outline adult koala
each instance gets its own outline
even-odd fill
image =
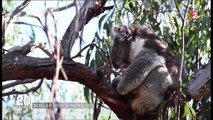
[[[124,95],[132,94],[134,96],[131,100],[131,107],[135,115],[134,119],[137,119],[139,115],[141,119],[142,118],[147,118],[145,116],[153,114],[157,109],[160,104],[164,99],[166,92],[171,89],[174,90],[178,82],[178,67],[177,60],[173,53],[169,49],[166,43],[159,38],[155,33],[145,26],[132,24],[128,26],[124,25],[116,26],[112,28],[111,34],[113,42],[111,53],[111,59],[113,67],[117,69],[121,69],[125,68],[123,75],[117,77],[113,80],[112,84],[116,90],[119,94]]]

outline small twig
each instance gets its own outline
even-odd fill
[[[11,12],[10,19],[7,21],[10,22],[13,18],[13,17],[23,10],[31,1],[32,0],[25,0],[22,4],[17,7],[16,8],[12,13]]]
[[[38,14],[43,14],[47,12],[47,11],[58,12],[65,10],[71,7],[75,6],[75,2],[73,2],[70,4],[62,7],[56,8],[46,8],[48,9]],[[16,12],[16,14],[12,17],[17,16],[31,16],[31,17],[36,15],[32,14],[31,14],[24,12],[26,11],[18,11],[20,12]],[[8,16],[7,12],[6,14],[4,14],[5,17],[9,17]]]
[[[108,110],[112,110],[110,108],[105,106],[101,103],[96,103],[99,105],[104,108]]]
[[[179,15],[180,16],[182,21],[184,21],[184,19],[182,15],[176,2],[176,0],[174,0],[175,6]]]
[[[36,19],[37,19],[42,27],[43,27],[43,31],[44,30],[44,26],[45,27],[42,22],[40,18],[39,17],[35,15],[29,14],[30,15],[25,15]],[[46,13],[46,12],[45,11],[45,13]]]
[[[75,2],[73,2],[70,4],[62,7],[56,8],[48,8],[50,9],[54,12],[59,12],[67,9],[71,7],[75,6]]]
[[[178,99],[179,99],[177,103],[176,109],[177,117],[175,118],[179,119],[181,118],[180,113],[180,104],[179,102],[181,101],[179,101],[181,97],[182,88],[181,87],[182,83],[182,79],[181,75],[182,77],[183,62],[184,58],[185,44],[185,35],[184,37],[185,31],[185,27],[186,13],[188,9],[188,6],[190,2],[189,0],[185,9],[183,17],[181,14],[178,6],[176,2],[176,0],[174,0],[175,5],[180,17],[181,17],[182,22],[181,31],[182,29],[181,36],[182,37],[181,44],[181,61],[179,67],[179,77],[178,75],[179,80],[177,90]]]
[[[55,103],[56,101],[56,97],[57,81],[59,77],[60,65],[60,47],[57,37],[57,30],[55,18],[51,11],[48,8],[47,11],[45,14],[45,32],[48,36],[48,41],[51,49],[51,46],[48,32],[49,32],[47,24],[47,17],[49,12],[51,16],[52,17],[54,22],[54,26],[56,37],[54,37],[55,39],[55,45],[53,55],[55,57],[53,57],[55,61],[56,64],[55,73],[53,77],[53,78],[50,90],[51,94],[50,92],[50,103]],[[51,119],[56,119],[55,117],[55,113],[53,109],[49,109],[49,115]],[[46,6],[46,1],[45,3],[45,8]]]
[[[62,65],[64,57],[62,55],[60,62],[60,66],[61,64],[60,69],[63,75],[65,80],[69,80],[68,79],[67,75]]]
[[[48,27],[49,29],[47,22],[47,18],[49,11],[48,10],[46,11],[44,16],[45,16],[44,28],[43,29],[47,37],[47,39],[49,46],[50,50],[53,51],[52,48],[50,40],[49,31]]]
[[[96,43],[95,46],[98,50],[101,50],[97,52],[103,53],[105,53],[102,48],[100,48]],[[103,54],[105,57],[102,56],[102,58],[107,58],[109,56],[107,56],[104,54]],[[107,59],[106,59],[107,61],[109,60]],[[101,51],[102,52],[100,52],[100,51]]]
[[[61,48],[60,43],[58,38],[57,35],[58,31],[57,33],[57,22],[53,13],[51,11],[50,13],[54,21],[55,35],[54,39],[55,38],[56,49],[57,53],[57,57],[59,57],[58,61],[59,59],[57,66],[58,64],[59,68],[61,71],[66,81],[67,79],[68,81],[68,78],[64,69],[63,70],[62,62],[63,64],[63,59],[64,57],[60,55],[61,51],[60,52]]]
[[[110,114],[107,120],[111,120],[111,115],[112,111],[110,111]]]
[[[98,110],[97,106],[97,102],[98,100],[96,95],[95,98],[95,99],[93,111],[93,120],[97,120],[98,118],[98,114],[99,116],[100,109]]]
[[[36,45],[34,45],[34,48],[39,48],[46,54],[51,58],[53,57],[52,53],[47,49],[45,49],[45,45],[47,44],[39,43]]]
[[[56,36],[55,41],[55,51],[57,52],[54,53],[56,56],[55,60],[56,62],[55,75],[54,75],[52,84],[51,89],[51,95],[50,102],[53,102],[54,97],[55,99],[56,91],[56,85],[57,87],[56,83],[59,77],[59,73],[61,65],[60,62],[60,45],[58,40]],[[53,14],[51,14],[53,18],[53,19],[55,23],[55,19]],[[56,28],[57,29],[55,25],[55,30],[57,33],[57,31]]]
[[[91,47],[97,45],[95,43],[91,43],[87,45],[79,51],[76,55],[71,58],[72,59],[76,58],[77,57],[81,56],[81,54],[86,48]]]
[[[37,91],[41,86],[43,82],[43,81],[42,79],[36,87],[31,87],[33,88],[27,89],[27,90],[23,92],[17,91],[14,89],[12,91],[4,93],[2,93],[2,96],[8,96],[14,94],[24,94],[28,93],[32,91],[33,92]]]
[[[62,74],[63,74],[65,79],[67,80],[68,78],[65,72],[65,71],[62,66],[63,60],[63,56],[60,55],[61,51],[60,51],[61,49],[60,42],[57,35],[58,31],[57,33],[57,22],[54,15],[51,11],[49,11],[51,16],[52,16],[54,23],[55,32],[55,36],[53,36],[55,40],[55,48],[54,52],[55,50],[54,55],[55,57],[54,58],[56,62],[55,74],[54,75],[52,83],[51,90],[50,102],[52,103],[57,101],[56,99],[57,81],[59,78],[59,73],[61,69]],[[54,118],[58,118],[54,115],[61,113],[60,112],[58,113],[56,113],[52,110],[50,110],[49,113],[50,113],[50,117]]]
[[[29,23],[23,22],[11,22],[14,24],[19,24],[28,25],[33,27],[37,27],[41,29],[43,29],[41,26],[35,25]]]
[[[114,6],[106,6],[108,7],[104,7],[102,8],[100,13],[98,14],[103,13],[107,10],[109,10],[113,9]]]
[[[2,90],[12,87],[16,86],[20,84],[31,83],[35,81],[37,79],[28,79],[24,80],[17,80],[14,82],[9,83],[2,86]]]
[[[123,75],[119,72],[117,72],[113,70],[113,69],[109,67],[109,63],[110,64],[108,60],[107,63],[104,65],[97,68],[98,71],[102,71],[106,74],[104,75],[109,75],[113,73],[115,76],[119,75]]]
[[[2,27],[2,40],[4,46],[5,37],[7,33],[8,32],[6,32],[9,25],[8,23],[10,23],[10,22],[14,17],[15,16],[23,10],[31,1],[32,0],[25,0],[22,4],[15,8],[15,10],[11,13],[8,14],[9,18],[7,21],[6,16],[8,15],[5,15],[5,20],[2,21],[4,21]]]
[[[95,43],[93,42],[87,45],[76,54],[75,56],[71,57],[71,59],[73,59],[77,57],[81,56],[81,54],[86,48],[90,47],[94,47],[94,46],[103,53],[104,53],[103,49],[102,49]],[[105,58],[108,57],[103,54],[105,57]],[[103,56],[103,58],[104,58],[104,57]]]

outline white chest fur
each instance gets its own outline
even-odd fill
[[[132,41],[131,47],[130,54],[129,58],[130,56],[130,62],[132,62],[135,58],[139,52],[145,49],[144,46],[146,39],[139,38],[135,38],[137,39],[133,42]]]

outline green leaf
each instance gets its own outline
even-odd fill
[[[129,2],[129,0],[123,0],[123,5],[121,9],[126,8]]]
[[[191,105],[189,105],[189,108],[191,112],[191,114],[195,119],[196,117],[196,113],[194,109],[193,109]]]
[[[84,88],[84,96],[87,102],[89,103],[90,101],[89,97],[90,98],[89,94],[90,96],[90,89],[88,87],[84,86],[83,90]]]
[[[87,52],[86,55],[85,60],[85,64],[88,65],[89,65],[91,54],[93,50],[94,47],[90,47]]]
[[[171,112],[170,116],[171,120],[173,120],[175,117],[175,113],[174,108],[170,107],[172,108],[169,108],[170,112]]]
[[[99,21],[99,28],[101,28],[102,23],[107,14],[106,14],[102,16]]]
[[[101,57],[98,49],[97,51],[96,49],[95,54],[95,61],[97,66],[101,66],[102,65],[101,62]]]
[[[36,37],[35,32],[32,26],[31,25],[31,30],[32,32],[30,36],[31,41],[35,42]]]
[[[184,117],[189,114],[189,104],[187,102],[184,106],[184,114],[183,115]]]
[[[140,19],[141,24],[144,24],[146,22],[148,15],[145,10],[143,10],[143,14],[141,20]]]
[[[97,66],[97,61],[96,63],[94,59],[92,59],[90,63],[90,67],[96,68]]]
[[[129,2],[129,5],[128,5],[130,9],[130,10],[137,11],[135,9],[135,5],[134,7],[132,2]]]

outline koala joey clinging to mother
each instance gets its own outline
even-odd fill
[[[127,26],[123,25],[113,27],[111,33],[112,38],[113,40],[113,44],[111,54],[111,58],[113,67],[117,69],[119,68],[121,69],[125,68],[123,75],[117,77],[112,81],[112,85],[116,88],[116,90],[119,94],[124,95],[133,94],[134,98],[131,99],[131,107],[134,113],[138,116],[142,116],[153,113],[157,109],[159,105],[163,100],[166,92],[169,89],[175,89],[177,84],[178,69],[178,65],[176,63],[176,59],[172,52],[168,48],[166,43],[159,38],[155,33],[145,26],[132,24]]]

